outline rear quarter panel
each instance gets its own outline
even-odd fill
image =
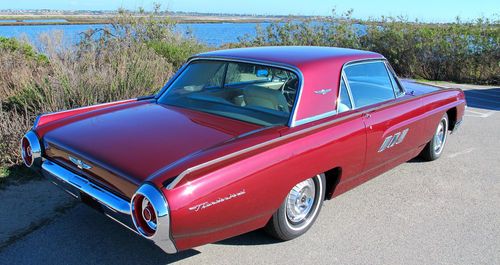
[[[441,118],[445,113],[451,109],[456,108],[456,120],[459,121],[463,119],[464,112],[466,104],[465,99],[461,90],[457,89],[443,89],[423,96],[421,100],[423,105],[426,112],[426,122],[423,123],[422,128],[422,133],[426,138],[427,142],[431,139]]]
[[[293,136],[277,144],[271,145],[256,153],[249,154],[199,177],[194,176],[187,176],[183,183],[172,190],[163,189],[171,207],[172,233],[177,246],[181,249],[186,249],[198,245],[219,240],[256,229],[265,225],[273,213],[283,201],[290,190],[297,183],[336,166],[343,165],[345,175],[355,174],[362,168],[364,161],[365,139],[364,127],[359,112],[346,119],[293,137],[295,131],[309,127],[297,127],[283,133]],[[208,202],[213,202],[241,192],[244,194],[196,211],[191,207]],[[328,121],[323,120],[307,126],[322,124]]]

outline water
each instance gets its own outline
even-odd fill
[[[179,24],[176,26],[176,30],[181,33],[185,34],[189,31],[191,31],[191,34],[200,41],[206,44],[214,46],[218,46],[222,44],[231,43],[237,42],[239,37],[243,37],[246,35],[251,36],[255,36],[257,24],[264,28],[268,26],[271,23],[212,23],[198,24],[192,23],[190,24]]]
[[[59,22],[67,22],[67,20],[65,19],[26,19],[28,20],[23,20],[23,22],[32,23],[42,23]]]
[[[270,23],[202,23],[198,24],[194,23],[188,24],[180,24],[176,25],[176,31],[186,35],[190,34],[201,42],[213,46],[219,46],[223,44],[230,43],[238,41],[238,37],[242,37],[246,35],[253,36],[256,34],[256,26],[260,24],[264,28]],[[106,24],[95,24],[91,25],[37,25],[29,26],[25,25],[13,26],[0,26],[0,36],[22,38],[26,38],[40,48],[40,34],[50,34],[56,31],[63,31],[63,43],[74,44],[79,41],[82,33],[93,28],[101,28],[106,27]]]

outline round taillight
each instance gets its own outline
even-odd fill
[[[40,166],[41,162],[41,148],[40,143],[37,136],[33,131],[30,131],[22,138],[21,143],[21,153],[22,159],[24,163],[27,167],[31,167],[34,165]]]
[[[154,207],[151,203],[148,198],[141,194],[134,195],[132,202],[132,213],[135,224],[140,233],[146,235],[144,236],[150,237],[154,235],[156,231],[157,227],[157,219],[158,219],[156,211]]]
[[[162,191],[150,183],[145,183],[138,188],[138,189],[131,199],[131,216],[137,232],[142,236],[151,240],[168,253],[176,253],[177,251],[170,234],[170,213],[168,203]]]

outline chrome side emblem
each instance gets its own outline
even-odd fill
[[[332,89],[321,89],[323,90],[318,90],[314,91],[314,93],[322,95],[324,95],[332,91]]]
[[[91,166],[85,163],[81,160],[73,157],[71,156],[68,157],[70,161],[76,165],[79,169],[88,169],[92,168]]]
[[[393,135],[388,136],[384,141],[380,147],[378,151],[379,152],[381,152],[385,150],[394,146],[395,145],[399,144],[403,141],[407,134],[409,130],[409,128],[406,128],[406,129]]]

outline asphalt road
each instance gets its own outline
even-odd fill
[[[306,235],[288,242],[277,242],[258,231],[172,255],[165,254],[152,244],[81,204],[58,216],[52,221],[0,250],[0,264],[163,264],[175,262],[181,264],[293,264],[301,263],[314,264],[500,264],[500,88],[481,88],[467,87],[466,93],[469,104],[464,123],[459,132],[449,137],[443,156],[435,162],[410,161],[324,204],[320,216],[313,227]]]

